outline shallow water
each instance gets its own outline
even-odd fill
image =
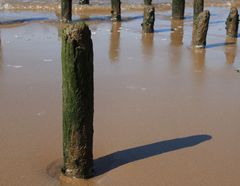
[[[186,19],[182,21],[170,21],[170,11],[156,12],[155,34],[142,35],[141,31],[142,12],[123,12],[123,23],[113,24],[109,21],[108,14],[99,15],[92,13],[85,15],[76,15],[75,19],[84,18],[90,24],[94,46],[95,84],[94,148],[95,168],[97,176],[87,181],[66,178],[62,176],[59,182],[58,177],[62,163],[61,104],[61,62],[60,58],[61,38],[61,32],[56,21],[34,20],[7,27],[1,27],[0,70],[0,179],[0,185],[27,185],[45,186],[60,185],[64,186],[85,185],[123,186],[121,185],[143,186],[147,185],[182,186],[202,185],[207,186],[238,186],[240,181],[239,175],[240,163],[240,149],[237,145],[240,139],[239,113],[240,109],[239,95],[240,89],[239,83],[240,74],[234,70],[240,68],[239,39],[233,40],[225,39],[225,27],[224,22],[228,14],[228,8],[220,8],[208,7],[211,12],[211,16],[206,49],[202,50],[191,49],[192,20],[192,9],[188,8],[186,12]],[[17,13],[2,12],[1,16],[7,18],[11,15],[21,19],[30,18],[40,18],[44,15],[49,20],[57,20],[57,15],[50,13],[27,12]]]

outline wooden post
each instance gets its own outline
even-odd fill
[[[85,23],[79,23],[65,27],[62,34],[62,75],[63,81],[62,85],[63,91],[63,146],[64,166],[62,170],[66,176],[80,178],[90,178],[93,174],[93,102],[93,49],[91,37],[91,32]]]
[[[72,19],[72,0],[61,0],[61,21],[64,22],[70,22]]]
[[[89,4],[89,0],[79,0],[79,4],[82,5],[84,5]]]
[[[119,0],[111,0],[111,13],[112,17],[111,20],[114,21],[121,21],[121,1]]]
[[[152,4],[152,0],[144,0],[144,5],[151,5]]]
[[[206,44],[206,39],[208,28],[210,16],[210,12],[207,10],[206,10],[199,14],[199,15],[195,21],[194,20],[193,31],[193,44],[195,48],[205,48]]]
[[[175,19],[184,19],[185,4],[185,0],[172,0],[172,18]]]
[[[155,10],[154,6],[145,6],[144,9],[144,14],[143,23],[141,24],[142,28],[142,31],[145,33],[152,33],[154,32],[154,28],[155,14]]]
[[[193,9],[194,13],[193,11],[194,17],[195,20],[202,11],[203,13],[204,7],[204,0],[194,0],[194,8]]]
[[[232,7],[230,11],[229,15],[226,21],[226,33],[228,37],[232,37],[236,38],[238,36],[238,32],[239,18],[238,9],[236,7]]]

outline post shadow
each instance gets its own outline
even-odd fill
[[[203,134],[201,135],[197,135],[180,138],[173,139],[154,143],[137,147],[115,152],[111,154],[101,157],[95,160],[94,161],[95,176],[98,176],[128,163],[134,162],[140,160],[141,160],[154,156],[173,151],[185,148],[192,147],[206,141],[211,139],[212,137],[209,135]]]
[[[233,64],[235,60],[237,53],[237,38],[226,37],[225,43],[233,43],[229,45],[225,45],[224,49],[225,57],[226,55],[226,60],[228,64]]]
[[[205,48],[207,49],[210,48],[221,47],[226,46],[235,45],[235,42],[221,42],[219,43],[207,44]]]
[[[109,51],[109,57],[111,62],[116,62],[119,56],[120,37],[120,34],[121,22],[113,22],[112,25],[110,40]]]

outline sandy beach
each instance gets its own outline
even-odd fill
[[[240,130],[239,119],[240,103],[239,99],[240,87],[240,56],[239,37],[235,39],[226,39],[225,22],[229,12],[229,5],[213,6],[204,7],[210,11],[211,15],[207,39],[206,49],[195,49],[191,48],[192,30],[192,7],[186,7],[184,21],[171,21],[171,10],[156,11],[155,34],[142,34],[141,27],[143,12],[139,10],[126,10],[122,12],[123,21],[119,23],[112,23],[109,19],[109,13],[101,11],[88,12],[73,15],[74,22],[83,19],[89,24],[92,34],[94,49],[94,80],[95,88],[94,97],[95,101],[94,110],[94,160],[96,176],[88,180],[72,179],[60,175],[60,170],[62,166],[62,110],[61,33],[57,15],[53,12],[35,11],[12,11],[5,10],[0,12],[0,36],[1,40],[0,57],[0,185],[7,186],[53,186],[57,185],[66,186],[239,186],[240,180],[240,149],[237,144],[240,140]]]

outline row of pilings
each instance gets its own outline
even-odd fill
[[[62,73],[63,83],[62,87],[63,101],[63,147],[64,165],[62,171],[66,176],[85,179],[94,176],[93,165],[93,131],[94,95],[93,58],[93,46],[91,36],[91,32],[88,26],[84,23],[79,23],[66,26],[62,33]],[[203,0],[196,0],[194,11],[193,38],[193,45],[198,48],[204,48],[206,44],[206,39],[210,16],[210,12],[207,10],[203,11]],[[155,11],[150,1],[145,0],[144,17],[142,25],[142,29],[144,33],[150,33],[154,32]],[[239,17],[237,8],[232,7],[226,22],[227,37],[238,37],[238,27]],[[184,19],[184,10],[185,4],[184,0],[173,0],[172,10],[173,8],[172,19]],[[62,21],[67,22],[71,21],[71,8],[72,4],[71,0],[62,0]],[[112,0],[112,21],[121,21],[121,2],[118,0]]]
[[[194,0],[193,7],[193,31],[192,44],[197,47],[204,48],[206,44],[206,40],[209,22],[210,16],[210,12],[207,10],[204,11],[204,0]],[[152,0],[144,0],[144,13],[142,27],[142,31],[145,33],[154,33],[155,12],[155,8],[152,4]],[[236,7],[231,7],[229,15],[226,21],[226,26],[227,36],[232,37],[238,37],[238,30],[239,18],[238,11]],[[172,19],[180,20],[184,19],[185,5],[185,0],[172,0]],[[72,0],[61,0],[61,22],[70,22],[72,18]],[[111,21],[116,22],[121,21],[121,0],[111,0]],[[89,0],[88,3],[82,3],[85,4],[89,4]]]

